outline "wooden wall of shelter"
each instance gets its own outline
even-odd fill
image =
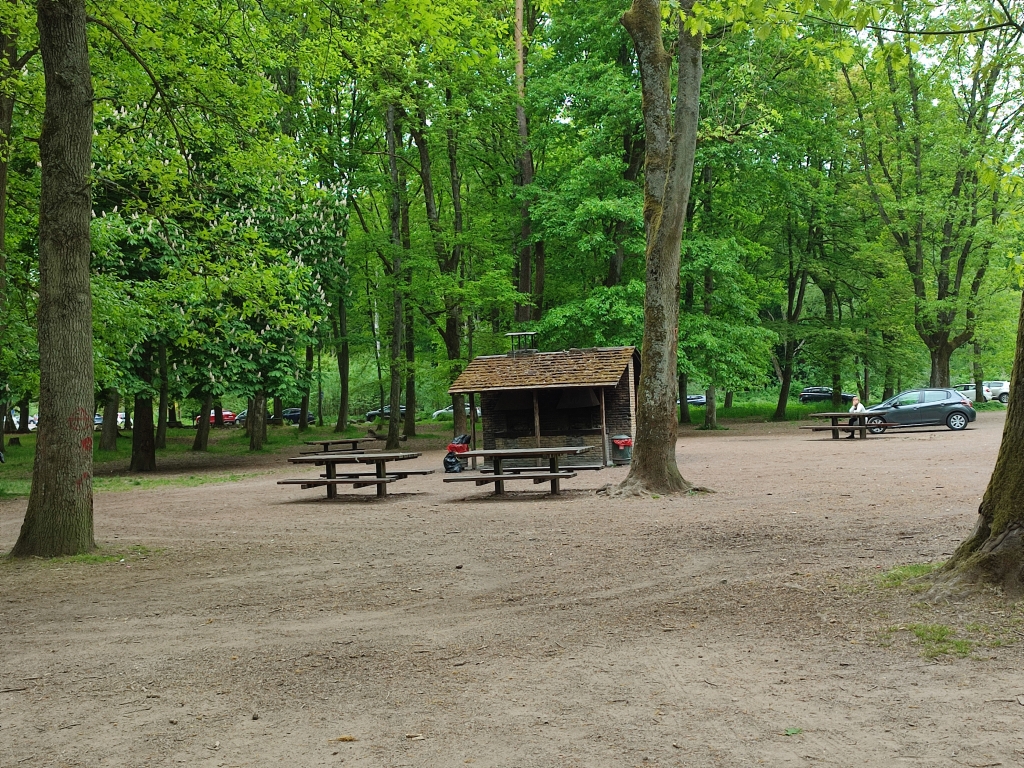
[[[610,463],[611,437],[618,435],[635,436],[636,389],[639,377],[639,356],[633,347],[587,349],[548,353],[530,351],[507,355],[476,358],[451,387],[448,392],[478,395],[482,421],[483,449],[500,449],[591,445],[594,450],[566,460],[565,465]]]

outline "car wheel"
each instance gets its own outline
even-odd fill
[[[867,424],[870,425],[884,424],[885,420],[879,416],[875,416],[867,418]],[[882,434],[886,431],[886,427],[869,426],[868,430],[873,434]]]
[[[946,420],[946,424],[950,430],[959,431],[965,429],[968,423],[967,416],[960,412],[954,412],[949,415]]]
[[[1008,393],[1001,393],[998,399],[1004,405],[1008,403],[1008,399],[1009,399]]]

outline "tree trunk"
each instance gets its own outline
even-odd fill
[[[703,428],[707,430],[714,430],[718,429],[717,414],[716,387],[712,384],[707,389],[705,395],[706,400],[705,413]]]
[[[406,437],[410,438],[416,435],[416,415],[417,409],[415,363],[414,315],[411,306],[406,309],[405,349],[406,355],[406,412],[404,430]]]
[[[691,187],[699,116],[699,101],[702,70],[702,39],[687,32],[683,19],[692,10],[692,0],[684,0],[677,27],[678,89],[675,105],[675,131],[670,137],[669,116],[671,101],[670,69],[671,57],[663,45],[660,0],[635,0],[621,20],[634,42],[640,66],[643,114],[646,133],[644,214],[647,226],[646,283],[641,375],[638,388],[636,440],[629,475],[619,488],[629,493],[671,493],[692,488],[680,475],[675,458],[676,424],[678,321],[680,293],[680,247]]]
[[[213,426],[222,428],[224,426],[223,411],[223,407],[220,400],[216,399],[213,405]]]
[[[303,432],[308,430],[308,424],[310,397],[311,377],[314,359],[314,351],[312,345],[307,345],[305,355],[305,360],[306,384],[300,404],[299,422],[298,427],[299,432]]]
[[[793,363],[795,344],[794,340],[787,340],[784,345],[784,353],[785,359],[781,369],[782,374],[780,392],[775,413],[773,413],[772,421],[785,421],[787,417],[786,414],[792,381]]]
[[[244,431],[247,438],[250,434],[251,430],[250,415],[254,413],[254,400],[251,398],[247,398],[246,419],[244,425]]]
[[[21,400],[18,402],[17,406],[19,413],[19,419],[17,429],[17,433],[22,434],[27,434],[30,432],[29,425],[29,417],[31,393],[26,392]]]
[[[964,541],[938,574],[933,592],[948,592],[962,587],[994,585],[1002,588],[1009,597],[1020,597],[1024,592],[1024,464],[1019,460],[1024,453],[1024,296],[1020,313],[1015,358],[1011,379],[1008,409],[996,464],[980,506],[976,528],[970,537]]]
[[[211,425],[210,418],[210,414],[213,404],[213,395],[209,393],[203,393],[202,404],[198,421],[197,433],[192,448],[193,451],[206,451],[208,447],[208,443]],[[247,425],[252,417],[253,412],[250,408],[247,418]]]
[[[337,319],[331,318],[334,325],[335,344],[339,374],[340,390],[339,409],[337,421],[334,429],[334,433],[343,433],[347,430],[349,415],[349,370],[350,366],[349,345],[347,330],[347,308],[343,292],[339,292]]]
[[[886,357],[882,401],[886,400],[894,396],[895,392],[895,369],[892,362],[892,355],[891,346],[894,340],[890,334],[882,332],[882,342]]]
[[[276,426],[283,426],[283,405],[282,398],[276,395],[273,399],[273,424]]]
[[[11,555],[49,557],[74,554],[94,549],[92,471],[94,386],[90,278],[91,165],[92,159],[93,103],[84,0],[38,0],[37,21],[45,81],[45,105],[39,142],[41,177],[38,256],[39,267],[37,325],[40,383],[38,435],[31,487],[25,519]]]
[[[678,395],[680,403],[679,410],[679,424],[691,424],[691,418],[688,401],[687,402],[688,376],[684,373],[678,373]]]
[[[132,410],[129,404],[131,402],[126,398],[124,402],[125,406],[124,427],[127,431],[131,431],[133,427],[132,422]]]
[[[156,447],[153,414],[152,399],[147,393],[144,397],[141,393],[135,396],[135,418],[132,436],[132,452],[129,470],[135,472],[150,472],[156,470],[155,451]]]
[[[266,431],[267,395],[262,392],[257,392],[253,399],[253,405],[248,414],[247,421],[249,428],[249,451],[255,451],[262,450],[266,437]]]
[[[981,359],[981,346],[978,341],[974,341],[973,346],[973,371],[975,386],[975,402],[980,403],[985,402],[984,393],[984,374]]]
[[[527,54],[525,35],[526,0],[514,0],[514,62],[517,97],[516,110],[517,128],[520,145],[520,154],[517,159],[517,181],[522,188],[532,184],[534,171],[532,153],[529,144],[529,130],[525,107],[525,69]],[[530,202],[524,197],[521,206],[521,223],[518,280],[517,290],[522,294],[529,296],[533,291],[532,281],[531,248],[532,229],[530,217]],[[532,316],[531,306],[517,304],[515,308],[515,319],[520,322],[530,320]]]
[[[385,448],[389,450],[398,450],[400,441],[402,372],[403,335],[405,321],[401,283],[402,271],[402,192],[397,158],[398,130],[396,123],[396,106],[390,105],[386,112],[386,139],[390,177],[392,186],[389,209],[392,251],[391,267],[392,287],[392,320],[390,354],[390,381],[388,431]]]
[[[117,447],[118,428],[117,421],[119,401],[119,394],[117,388],[109,387],[104,390],[104,404],[101,437],[99,450],[105,452],[116,451]]]
[[[168,393],[169,389],[166,345],[160,344],[158,354],[158,359],[160,370],[160,381],[157,428],[154,446],[158,449],[165,449],[168,417]]]
[[[177,425],[179,420],[177,413],[176,404],[173,400],[168,402],[167,416],[168,414],[168,425],[173,424]]]
[[[950,387],[950,361],[954,348],[946,342],[934,346],[929,348],[931,362],[930,383],[931,387]]]
[[[730,390],[726,392],[724,404],[724,408],[728,410],[733,407],[733,400],[734,392]]]

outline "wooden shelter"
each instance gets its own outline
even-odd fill
[[[484,449],[500,449],[589,445],[600,450],[603,463],[609,465],[610,437],[619,434],[635,436],[636,391],[639,378],[640,358],[634,347],[614,347],[545,352],[533,350],[515,350],[506,355],[476,357],[450,387],[449,394],[469,394],[473,444],[476,448],[476,395],[480,396]],[[592,451],[577,458],[578,464],[593,463],[595,457]]]

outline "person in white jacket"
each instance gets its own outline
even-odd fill
[[[854,395],[851,407],[849,410],[850,413],[859,413],[864,412],[867,410],[858,397]],[[859,422],[859,418],[852,418],[848,421],[850,425],[855,425]],[[856,434],[853,430],[847,437],[847,439],[853,439]]]

